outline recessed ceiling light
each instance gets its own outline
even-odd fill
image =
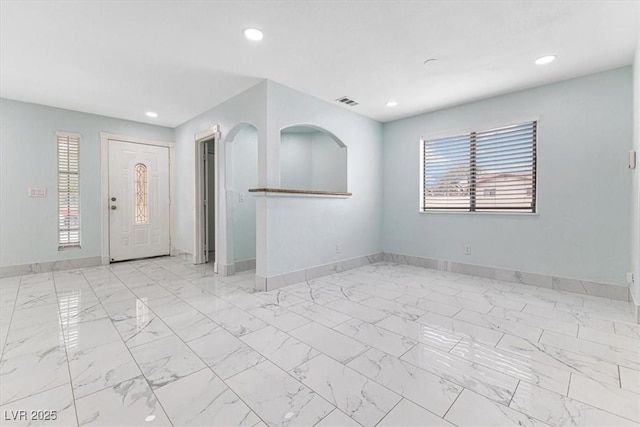
[[[556,56],[554,55],[547,55],[549,56],[544,56],[537,59],[535,62],[536,65],[544,65],[553,62],[556,58]]]
[[[155,420],[156,416],[154,415],[148,415],[145,419],[146,422],[150,422],[154,420]]]
[[[388,101],[386,104],[387,107],[396,107],[398,104],[398,102],[396,101]]]
[[[146,111],[146,116],[151,117],[149,118],[154,118],[158,117],[158,114],[156,112],[148,111],[147,113]]]
[[[243,31],[243,32],[246,38],[253,41],[259,41],[263,39],[263,32],[260,30],[256,28],[248,28]]]
[[[438,60],[435,58],[428,58],[430,59],[426,59],[423,64],[426,65],[434,65],[436,64]]]

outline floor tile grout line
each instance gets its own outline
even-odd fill
[[[384,415],[374,426],[374,427],[377,426],[395,409],[405,398],[404,396],[400,395],[401,399],[388,411],[384,414]],[[418,405],[418,406],[422,408],[422,406]]]
[[[352,337],[346,336],[348,337],[363,344],[366,348],[357,354],[343,362],[341,362],[335,359],[334,358],[318,349],[311,346],[310,347],[315,349],[315,350],[319,352],[319,354],[313,357],[307,361],[303,362],[299,365],[288,371],[284,371],[289,373],[296,368],[319,356],[320,354],[324,355],[329,358],[330,358],[338,363],[342,364],[343,366],[348,367],[347,365],[352,361],[358,357],[362,355],[374,347],[372,347],[368,344],[362,342]],[[396,394],[398,394],[396,392],[381,384],[374,380],[371,380],[377,383],[379,385]],[[363,375],[366,379],[367,377],[357,371],[353,370],[356,372],[361,375]],[[351,320],[356,319],[354,320],[358,320],[360,319],[352,318],[345,321]],[[371,324],[371,323],[360,320],[365,323]],[[298,338],[292,337],[296,340]],[[306,325],[303,325],[299,327],[302,327]],[[339,331],[333,331],[340,333]],[[333,328],[329,328],[327,329],[332,329],[333,330]],[[304,343],[308,346],[309,344]],[[343,314],[343,313],[338,312],[338,313]],[[286,333],[288,332],[282,331]],[[269,360],[268,357],[267,360]],[[297,329],[299,328],[294,328]],[[412,346],[413,347],[416,345]],[[349,368],[352,369],[354,368]]]
[[[618,364],[618,368],[619,370],[619,366]],[[615,333],[615,328],[614,331]],[[523,306],[523,308],[524,308],[524,307]]]
[[[518,378],[518,382],[511,395],[511,397],[508,404],[505,406],[510,407],[511,403],[512,402],[515,395],[521,382],[520,378],[519,380]]]
[[[448,353],[459,358],[468,363],[476,363],[479,365],[492,370],[501,374],[506,375],[514,379],[528,383],[528,384],[537,385],[532,382],[516,377],[512,374],[494,369],[489,363],[481,361],[482,362],[474,362],[471,360],[450,352],[461,343],[474,343],[474,341],[467,338],[462,338]],[[507,348],[497,347],[490,347],[487,343],[478,342],[477,344],[500,352],[505,353],[504,357],[521,357],[524,356]],[[573,371],[551,365],[549,363],[537,361],[537,364],[544,365],[543,367],[553,368],[569,374]],[[548,388],[539,386],[539,387],[552,392],[557,392]],[[441,351],[443,350],[435,349]]]
[[[274,363],[269,358],[265,356],[254,348],[250,346],[248,347],[250,348],[265,359],[265,361],[269,361],[270,363]],[[300,340],[299,340],[295,337],[291,335],[286,331],[281,330],[281,329],[274,325],[271,325],[271,326],[280,331],[288,335],[289,337],[301,342]],[[251,369],[251,367],[248,368],[243,370],[225,379],[219,378],[228,386],[225,381],[232,377],[248,370],[249,369]],[[365,352],[369,350],[369,345],[368,347],[365,343],[366,348],[361,352],[353,357],[351,360],[359,356]],[[314,356],[313,358],[309,359],[310,360],[316,357],[320,354],[326,354],[316,348],[315,349],[317,352],[318,350],[318,355]],[[282,370],[290,376],[292,375],[290,374],[291,370],[287,371],[279,367],[278,368]],[[245,312],[246,314],[246,311],[240,307],[237,306],[235,307]],[[243,345],[247,345],[244,341],[240,340],[243,344]],[[240,339],[240,337],[238,337],[234,335],[234,336],[236,339]],[[220,325],[218,325],[222,328],[226,330],[227,329]],[[188,343],[183,341],[187,346],[188,346]],[[294,376],[294,380],[299,382]],[[229,301],[228,302],[232,304],[234,303],[230,301]],[[315,347],[309,346],[310,348],[314,348]],[[254,331],[251,332],[257,332],[258,330]],[[304,325],[299,326],[302,327],[306,325]],[[227,332],[231,333],[231,332],[227,330]],[[303,362],[302,364],[306,363],[307,362]],[[336,332],[340,333],[341,332],[335,331]],[[305,343],[303,343],[306,345],[309,345]],[[346,366],[346,364],[342,364],[345,366]],[[317,394],[315,391],[313,392],[316,394]],[[247,406],[250,408],[250,407],[248,404]],[[206,366],[206,362],[202,361],[205,363]],[[352,339],[354,338],[348,337]],[[278,365],[273,364],[276,366]],[[321,395],[318,396],[322,397]],[[190,349],[192,348],[190,347],[189,347]],[[296,329],[298,328],[293,328]],[[357,341],[359,340],[354,340]],[[342,362],[337,362],[340,363]]]
[[[23,400],[29,399],[40,395],[56,389],[61,388],[69,384],[60,384],[62,385],[52,386],[54,387],[49,387],[38,392],[27,396],[12,400],[2,403],[3,404],[1,406],[5,407],[3,406],[14,404]]]
[[[399,397],[401,401],[405,397],[394,391],[385,385],[361,373],[348,365],[348,364],[358,357],[359,357],[371,349],[372,348],[368,348],[344,362],[342,362],[327,354],[319,351],[319,354],[308,360],[310,361],[322,355],[341,365],[345,369],[349,369],[361,376],[368,382],[370,381]],[[284,371],[283,369],[278,367],[294,379],[294,380],[303,385],[320,397],[336,408],[340,409],[337,405],[329,401],[311,387],[294,377],[290,372],[308,362],[304,362],[289,371]],[[351,419],[354,418],[348,415]]]
[[[71,372],[69,354],[67,346],[67,339],[66,335],[68,332],[64,329],[62,320],[62,316],[60,308],[60,302],[55,279],[55,274],[52,274],[52,278],[56,295],[56,299],[58,302],[58,316],[63,337],[63,344],[65,353],[65,357],[67,368],[67,372],[69,379],[69,385],[70,389],[74,407],[74,411],[77,425],[80,426],[79,416],[78,415],[77,402],[75,396],[75,391],[73,385],[73,378]],[[86,282],[86,278],[81,271],[82,276]]]
[[[115,323],[113,326],[116,331],[116,333],[120,336],[122,343],[127,350],[128,353],[138,369],[147,386],[155,398],[170,424],[173,426],[174,425],[166,411],[163,406],[162,403],[155,393],[155,392],[149,381],[145,375],[138,362],[134,357],[122,336],[120,332],[115,326]],[[124,380],[110,387],[105,387],[104,389],[98,390],[100,391],[112,388],[126,381],[129,381],[136,377],[132,377]],[[99,301],[105,311],[104,306],[101,301]],[[87,281],[86,276],[83,272],[83,275]],[[113,325],[113,320],[110,318],[111,321]],[[76,406],[76,413],[77,411],[77,404]]]
[[[266,423],[262,417],[256,412],[251,407],[233,388],[228,385],[226,381],[233,377],[250,369],[265,361],[272,363],[269,359],[251,347],[247,346],[250,348],[262,357],[264,358],[264,360],[255,365],[246,368],[225,379],[215,372],[213,368],[191,347],[189,346],[189,342],[185,342],[182,338],[176,335],[179,340],[181,340],[184,345],[204,364],[205,368],[210,370],[213,374],[217,378],[222,382],[227,389],[231,391],[237,396],[239,400],[243,402],[249,410],[257,416],[261,421]],[[195,372],[189,374],[186,376],[165,385],[173,383],[194,374]],[[233,336],[237,339],[244,345],[246,346],[248,345],[239,339],[240,338]],[[229,333],[231,332],[224,330]]]
[[[2,403],[2,406],[8,405],[20,401],[24,399],[30,398],[57,388],[63,387],[66,384],[64,384],[53,387],[50,387],[35,393],[12,400]],[[61,324],[60,320],[60,316],[58,312],[57,318],[58,316],[58,321],[59,325]],[[68,357],[66,353],[66,348],[65,350],[65,356],[68,366]],[[20,276],[20,283],[22,279],[24,275]],[[12,312],[11,320],[13,318],[13,312]],[[6,347],[8,341],[4,343]],[[24,355],[19,355],[15,357],[20,357]],[[7,332],[7,336],[8,338],[9,329]],[[71,378],[69,384],[71,387]],[[17,297],[14,303],[17,302]],[[18,287],[21,286],[19,282]],[[58,299],[56,293],[56,300]],[[57,303],[56,304],[56,308],[58,308]],[[54,290],[55,288],[55,282],[54,284]],[[75,405],[75,399],[74,401],[74,407]],[[4,352],[4,346],[3,349]],[[1,359],[4,360],[6,359]],[[77,415],[76,418],[77,420]]]
[[[579,350],[569,349],[546,343],[538,343],[538,344],[568,353],[573,354],[591,359],[599,358],[593,355],[584,353]],[[617,350],[625,352],[634,352],[631,350],[625,349],[594,341],[581,339],[582,338],[569,337],[577,339],[589,344],[608,348],[613,347]],[[604,360],[603,363],[614,366],[620,364],[619,361],[608,360]],[[546,330],[547,334],[552,333]],[[623,363],[622,366],[628,366]]]
[[[464,342],[469,341],[464,338],[461,338],[446,352],[453,355],[455,354],[451,352],[457,347],[457,346]],[[422,342],[421,344],[423,344]],[[426,345],[425,343],[424,345]],[[434,346],[433,348],[435,348]]]
[[[419,342],[415,342],[417,343],[413,345],[413,346],[396,358],[402,361],[403,360],[402,357],[406,355],[406,354],[410,352],[414,349],[419,345],[424,344]]]
[[[443,420],[447,421],[446,418],[447,415],[453,407],[464,391],[467,390],[464,386],[460,386],[461,389],[459,393],[451,404],[447,410],[441,417]],[[490,401],[494,402],[493,400]]]
[[[231,391],[237,396],[239,400],[243,402],[249,410],[257,416],[261,421],[266,423],[262,417],[256,412],[252,409],[250,405],[227,384],[226,380],[216,373],[206,361],[194,350],[189,346],[188,342],[185,342],[181,337],[176,334],[176,337],[201,361],[204,365],[204,367],[208,369],[224,384],[227,389]],[[149,385],[156,398],[161,406],[162,406],[160,399],[156,396],[154,391],[150,384]],[[234,337],[244,345],[248,345],[242,341],[234,335]],[[169,415],[163,407],[163,411],[164,411],[168,419],[170,419]],[[187,377],[195,373],[195,372],[189,374],[182,378],[186,378]],[[266,359],[265,361],[269,360],[261,354],[256,351],[261,356]],[[146,377],[143,371],[141,370],[143,376],[146,381]],[[252,367],[250,367],[240,372],[244,372]],[[172,382],[179,381],[181,378]],[[219,325],[221,328],[226,329]],[[170,382],[166,385],[171,384]],[[238,374],[234,374],[234,376],[236,375]],[[232,377],[228,377],[228,379]],[[229,331],[226,332],[230,333]],[[132,357],[133,359],[133,354]],[[137,365],[137,360],[136,363]]]
[[[508,406],[506,407],[513,411],[518,413],[530,419],[537,420],[541,422],[546,424],[549,420],[546,421],[539,418],[531,414],[529,414],[525,412],[518,408],[518,409],[514,408],[510,406],[513,401],[514,398],[517,391],[517,389],[520,384],[519,382],[518,385],[514,391]]]
[[[336,406],[334,406],[334,410],[331,411],[323,417],[317,422],[312,425],[316,426],[331,415],[332,414],[337,411],[343,414],[357,424],[364,427],[361,423],[356,420],[348,415],[346,413]]]
[[[579,403],[595,409],[599,411],[604,412],[617,417],[637,423],[638,421],[632,419],[628,417],[604,408],[595,406],[594,404],[583,401],[579,399],[568,396],[568,392],[566,396],[562,396],[573,401],[579,402]],[[571,383],[571,379],[574,374],[572,372],[570,379],[568,390],[569,393]]]
[[[443,377],[437,373],[433,371],[426,369],[411,362],[411,361],[402,359],[401,361],[410,365],[420,370],[425,371],[433,375],[443,379],[459,387],[464,388],[468,388],[462,383],[465,381],[457,381],[457,379],[450,379]],[[483,364],[480,365],[491,370],[516,381],[520,381],[521,379],[513,376],[513,375],[498,371],[494,369]],[[457,357],[463,362],[470,365],[474,365],[475,363],[469,360],[463,358]],[[429,348],[437,352],[440,352],[448,355],[451,354],[437,349]],[[483,395],[485,397],[493,402],[500,403],[493,399]],[[474,391],[475,393],[480,394],[480,393]],[[550,391],[550,390],[544,389]]]
[[[4,352],[9,341],[9,333],[11,332],[11,328],[14,314],[15,314],[19,291],[22,284],[22,280],[24,276],[22,275],[19,280],[14,301],[9,322],[6,333],[5,340],[0,351],[0,360],[4,361]],[[54,286],[55,289],[55,283]]]
[[[377,380],[372,378],[349,366],[349,363],[373,349],[373,347],[369,347],[353,357],[342,362],[327,354],[321,352],[309,360],[314,359],[321,355],[322,355],[351,370],[364,377],[367,381],[371,381],[374,383],[390,392],[399,396],[403,399],[407,400],[421,408],[441,418],[443,418],[421,404],[395,391]],[[414,367],[420,371],[427,373],[443,380],[456,385],[463,389],[465,386],[459,385],[452,381],[432,372],[419,367],[385,352],[381,351],[387,355],[398,359],[402,363],[406,363]],[[296,368],[306,363],[305,361],[296,367]],[[294,376],[294,379],[298,380]]]

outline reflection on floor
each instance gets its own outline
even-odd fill
[[[39,424],[15,419],[54,418],[43,425],[163,425],[252,426],[256,425],[345,426],[473,425],[478,426],[531,425],[580,425],[623,426],[640,424],[640,325],[633,324],[627,303],[401,265],[375,264],[266,293],[253,293],[253,271],[222,279],[213,274],[212,265],[195,266],[177,258],[162,258],[73,271],[8,278],[1,281],[1,331],[0,403],[4,426]]]

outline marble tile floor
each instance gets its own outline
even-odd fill
[[[209,265],[195,266],[180,258],[158,258],[77,270],[0,279],[0,425],[121,426],[506,426],[640,426],[640,325],[632,323],[630,307],[624,302],[390,263],[378,263],[263,293],[255,293],[253,271],[225,278],[216,276]]]

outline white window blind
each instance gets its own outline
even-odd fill
[[[57,133],[58,163],[58,225],[59,249],[75,247],[80,247],[80,203],[79,180],[79,145],[80,139],[79,135],[75,135],[63,133]]]
[[[481,212],[536,212],[536,159],[537,121],[531,121],[515,125],[422,141],[422,154],[423,166],[421,207],[423,211],[435,210]]]

